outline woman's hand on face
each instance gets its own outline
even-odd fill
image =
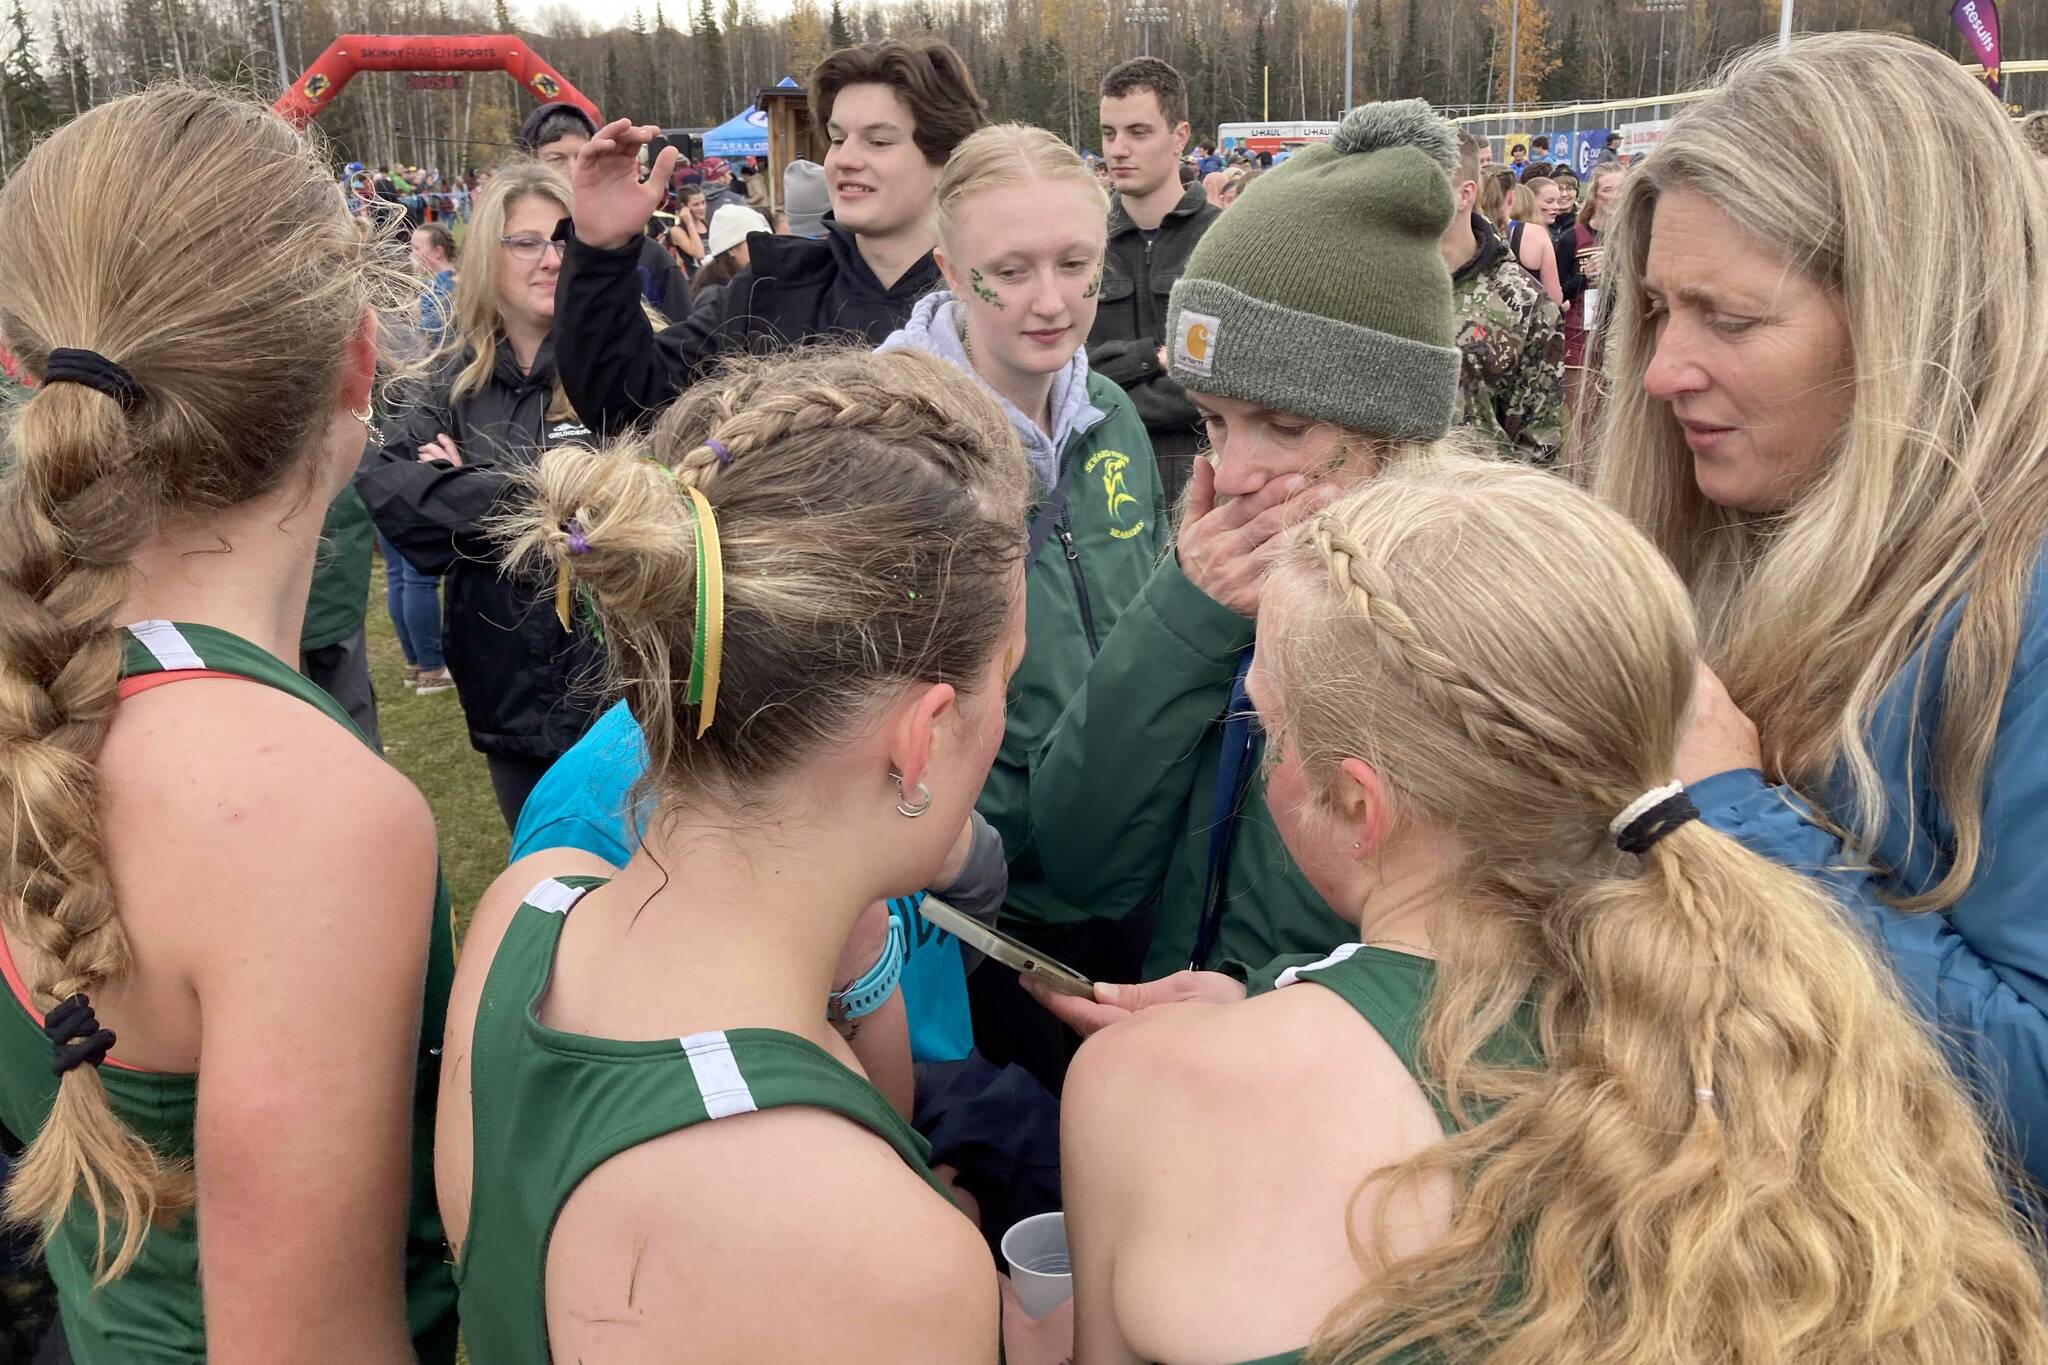
[[[440,433],[428,444],[418,448],[418,459],[423,462],[432,461],[443,461],[459,467],[463,462],[460,452],[450,436],[445,433]]]
[[[1722,772],[1762,768],[1759,732],[1753,721],[1734,703],[1722,681],[1704,661],[1698,665],[1691,701],[1676,755],[1674,777],[1687,785]]]
[[[1194,462],[1176,549],[1179,565],[1190,582],[1218,603],[1247,618],[1255,617],[1266,568],[1277,548],[1278,535],[1335,497],[1335,488],[1311,483],[1302,473],[1272,479],[1254,493],[1217,502],[1214,469],[1207,459]]]
[[[1241,1002],[1246,996],[1246,986],[1221,972],[1183,971],[1152,981],[1133,984],[1096,983],[1093,1001],[1055,991],[1029,976],[1019,976],[1024,989],[1047,1010],[1084,1037],[1159,1005],[1191,1002],[1225,1004]]]

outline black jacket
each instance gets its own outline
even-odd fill
[[[1109,213],[1108,246],[1098,311],[1087,346],[1090,369],[1120,384],[1129,394],[1152,439],[1155,454],[1169,458],[1191,455],[1200,442],[1198,416],[1182,388],[1161,370],[1156,353],[1164,341],[1170,294],[1197,242],[1222,212],[1209,203],[1199,182],[1190,185],[1149,242],[1124,211],[1121,196],[1113,197]]]
[[[637,266],[643,297],[665,317],[673,319],[687,316],[693,307],[690,286],[675,259],[658,240],[643,235],[639,240],[639,258]]]
[[[640,308],[634,269],[637,248],[599,249],[577,242],[566,218],[556,232],[566,243],[558,289],[554,333],[564,389],[577,412],[595,433],[607,435],[645,421],[728,352],[764,354],[802,344],[836,339],[878,345],[906,321],[916,300],[941,282],[931,255],[922,257],[892,286],[884,287],[858,252],[852,234],[828,218],[823,239],[757,235],[750,237],[751,265],[732,278],[713,308],[696,308],[688,318],[656,333]]]
[[[444,575],[444,648],[474,747],[487,755],[551,759],[571,748],[601,706],[601,653],[586,624],[564,633],[556,617],[552,582],[500,569],[500,548],[485,531],[488,517],[503,509],[545,448],[588,436],[581,424],[546,419],[556,371],[550,348],[544,342],[530,373],[521,374],[508,343],[500,341],[494,371],[482,390],[454,401],[450,391],[468,356],[447,363],[397,405],[383,423],[383,446],[368,455],[355,483],[377,526],[407,560],[423,572]],[[416,450],[442,432],[451,437],[464,458],[461,466],[418,460]]]
[[[1566,303],[1582,294],[1588,281],[1581,271],[1575,241],[1576,212],[1560,216],[1549,228],[1554,249],[1562,295]]]

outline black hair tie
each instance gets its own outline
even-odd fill
[[[85,993],[71,995],[46,1014],[43,1030],[53,1047],[53,1074],[60,1077],[80,1065],[98,1066],[109,1054],[116,1040],[115,1033],[101,1027]]]
[[[1675,783],[1646,792],[1616,817],[1610,827],[1620,851],[1640,856],[1679,827],[1701,816],[1681,784]]]
[[[143,402],[144,393],[132,375],[117,363],[92,350],[60,347],[50,351],[41,380],[43,384],[66,382],[82,384],[115,399],[126,410],[132,411]]]

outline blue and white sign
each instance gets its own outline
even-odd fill
[[[1574,134],[1569,130],[1560,130],[1550,133],[1551,162],[1565,166],[1573,166]]]
[[[766,112],[751,105],[740,114],[702,135],[705,155],[726,158],[767,155],[769,151],[769,138]]]
[[[1597,163],[1611,130],[1605,129],[1581,130],[1577,137],[1577,143],[1571,163],[1580,179],[1586,178]]]

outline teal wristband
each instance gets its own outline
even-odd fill
[[[903,921],[896,912],[896,902],[891,901],[888,932],[883,950],[873,966],[844,990],[832,993],[828,1003],[828,1017],[836,1022],[861,1018],[880,1008],[897,989],[907,957],[907,936]]]

